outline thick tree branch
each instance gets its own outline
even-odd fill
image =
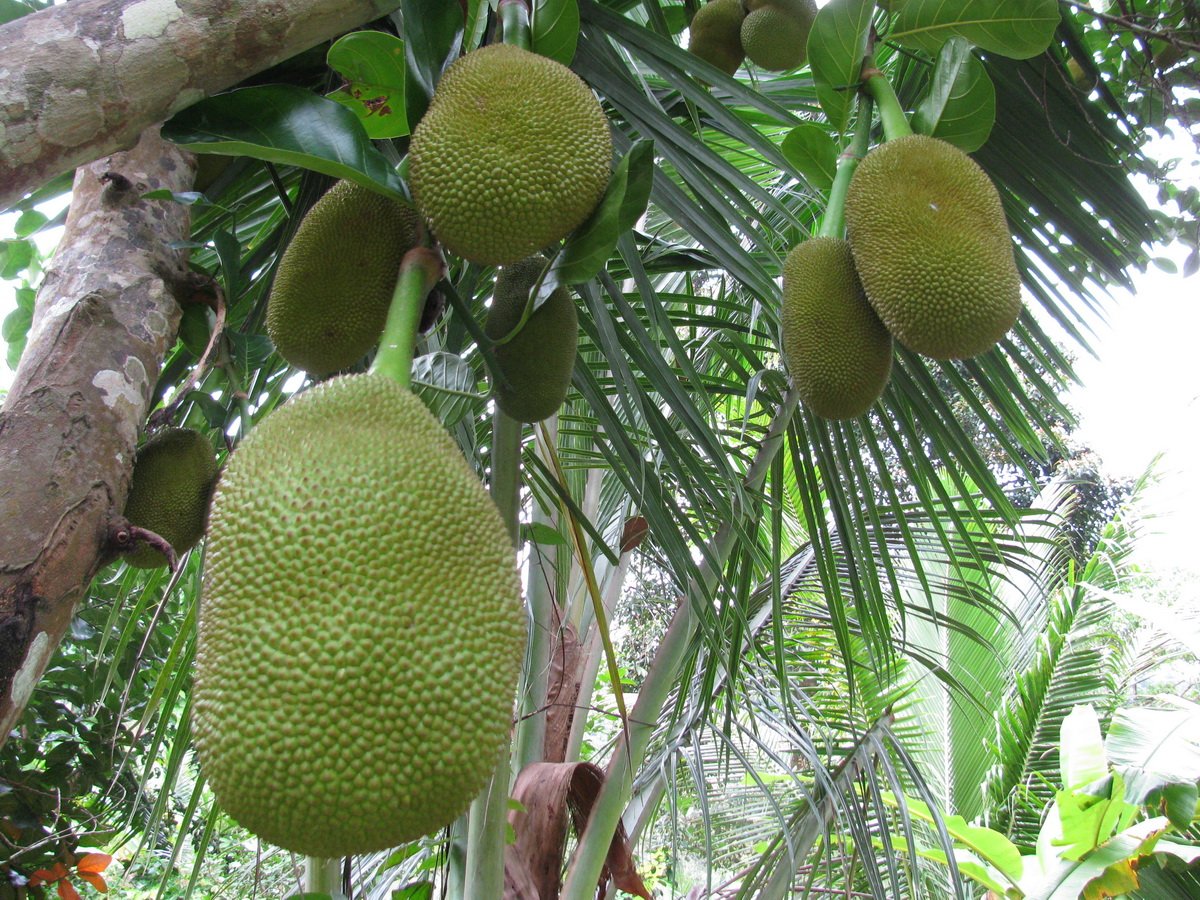
[[[0,210],[56,175],[109,153],[132,146],[143,130],[207,95],[223,90],[282,60],[397,8],[396,0],[75,0],[0,25]]]
[[[0,415],[0,603],[0,744],[6,739],[69,624],[74,608],[99,566],[110,557],[109,528],[124,506],[135,445],[165,352],[174,340],[181,312],[174,293],[189,286],[186,252],[170,248],[190,235],[188,206],[140,199],[150,189],[189,190],[194,178],[194,157],[158,138],[156,128],[148,130],[134,148],[78,170],[64,236],[39,292],[26,349]]]

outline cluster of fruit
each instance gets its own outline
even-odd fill
[[[819,236],[795,247],[785,260],[783,278],[782,349],[801,398],[820,416],[837,419],[853,418],[866,412],[884,390],[891,371],[893,337],[912,351],[940,360],[969,358],[993,347],[1014,324],[1021,308],[1020,279],[1000,196],[986,173],[961,150],[939,139],[913,134],[884,143],[867,154],[854,172],[845,201],[846,239]]]
[[[719,69],[732,75],[747,57],[760,68],[772,71],[787,71],[798,67],[805,62],[808,36],[817,12],[815,0],[711,0],[697,11],[689,26],[689,51]]]
[[[512,703],[524,652],[526,621],[514,551],[498,510],[444,427],[408,388],[380,373],[330,377],[267,416],[240,444],[212,492],[217,466],[209,439],[188,429],[172,429],[148,441],[139,454],[126,515],[183,551],[200,539],[211,494],[193,699],[196,745],[204,772],[224,809],[252,832],[281,847],[317,857],[334,857],[393,847],[451,823],[484,786],[511,726]],[[318,378],[347,369],[380,342],[403,258],[424,240],[426,223],[440,243],[468,261],[501,267],[484,333],[495,342],[495,401],[511,418],[531,423],[552,414],[563,402],[573,370],[578,330],[575,301],[559,286],[529,314],[530,296],[548,262],[538,251],[567,235],[591,213],[608,185],[612,148],[606,116],[589,88],[565,66],[514,46],[494,45],[467,54],[447,70],[410,144],[410,183],[417,209],[350,182],[337,182],[306,214],[280,261],[268,304],[267,330],[283,358]],[[129,558],[138,564],[163,565],[162,553],[148,548]]]

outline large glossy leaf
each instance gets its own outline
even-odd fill
[[[533,51],[569,66],[574,56],[579,32],[580,18],[577,0],[533,0],[530,27]]]
[[[353,181],[399,199],[404,197],[403,185],[385,157],[373,147],[357,116],[340,104],[301,89],[284,85],[268,85],[244,88],[207,98],[175,115],[162,126],[162,136],[193,151],[249,156],[270,162],[304,167],[324,174]]]
[[[838,147],[825,128],[815,124],[804,124],[792,129],[783,140],[781,148],[788,160],[805,179],[816,188],[826,191],[831,187],[836,170]]]
[[[843,133],[846,129],[860,80],[861,63],[866,52],[874,6],[873,0],[832,0],[818,12],[809,34],[807,55],[821,107],[833,129]]]
[[[928,92],[915,109],[910,121],[914,131],[940,138],[969,153],[975,151],[986,142],[995,121],[995,89],[983,65],[973,55],[970,44],[963,38],[955,37],[948,40],[939,53]]]
[[[959,35],[982,49],[1015,59],[1023,59],[1037,55],[1046,49],[1061,18],[1057,0],[929,0],[906,0],[895,20],[888,38],[935,55],[946,40]]]
[[[328,96],[351,109],[362,123],[369,137],[379,139],[403,136],[410,132],[405,106],[405,48],[402,40],[386,32],[360,31],[344,36],[334,43],[327,55],[329,66],[343,76],[347,83]]]

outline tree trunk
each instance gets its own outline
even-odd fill
[[[189,207],[172,202],[140,200],[147,190],[189,190],[194,177],[194,156],[160,140],[154,127],[132,149],[78,170],[63,240],[39,291],[26,349],[0,415],[0,615],[0,745],[6,739],[67,628],[76,605],[108,553],[110,521],[123,510],[135,446],[165,352],[174,341],[181,312],[175,294],[188,283],[187,253],[170,247],[189,238]]]
[[[0,210],[55,176],[112,152],[132,146],[143,130],[207,95],[223,90],[282,60],[397,8],[396,0],[75,0],[0,25]]]

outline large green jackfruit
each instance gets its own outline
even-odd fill
[[[403,255],[417,243],[419,219],[414,208],[348,181],[337,182],[308,211],[280,260],[267,306],[267,332],[281,355],[291,364],[319,377],[348,367],[364,356],[380,340]]]
[[[848,242],[832,237],[816,237],[796,246],[789,254],[783,266],[782,333],[784,357],[803,402],[824,418],[849,419],[864,414],[884,391],[892,366],[892,338],[869,304],[856,273]]]
[[[553,414],[562,404],[570,385],[578,342],[578,319],[575,304],[566,287],[558,287],[533,313],[513,338],[495,348],[499,377],[494,385],[494,395],[499,408],[518,422],[537,422]],[[485,334],[495,341],[510,333],[519,323],[531,291],[546,264],[545,258],[532,257],[502,269],[497,279],[485,327]]]
[[[711,0],[697,11],[689,26],[689,38],[688,51],[728,74],[732,75],[742,63],[745,57],[740,38],[740,28],[745,15],[740,0]]]
[[[413,132],[410,148],[410,184],[416,204],[439,240],[455,254],[478,263],[500,266],[516,262],[566,236],[586,219],[603,195],[609,181],[612,145],[606,116],[591,90],[575,73],[558,62],[514,46],[501,44],[484,47],[460,58],[442,75],[429,108]]]
[[[985,172],[967,155],[949,143],[924,135],[910,135],[884,144],[871,151],[856,169],[848,190],[845,208],[847,233],[856,266],[870,302],[895,338],[913,351],[938,359],[961,359],[979,354],[994,346],[1014,324],[1021,308],[1020,279],[1000,196]]]
[[[302,394],[262,420],[233,454],[215,493],[201,598],[194,694],[195,735],[200,764],[221,805],[233,818],[266,841],[301,854],[329,858],[380,850],[432,833],[456,819],[486,783],[508,734],[527,630],[514,551],[495,505],[445,429],[413,393],[381,375],[338,376]]]
[[[816,6],[810,1],[797,12],[793,12],[788,8],[772,5],[762,5],[748,14],[742,23],[741,30],[742,45],[747,57],[760,67],[772,71],[784,71],[796,68],[803,64],[806,58],[808,36],[816,13]]]
[[[132,524],[156,533],[167,541],[179,555],[196,544],[203,535],[210,497],[218,466],[212,443],[202,433],[186,428],[167,428],[155,434],[137,450],[124,515]],[[144,544],[122,557],[129,565],[140,568],[153,568],[166,565],[167,560],[160,551]]]

